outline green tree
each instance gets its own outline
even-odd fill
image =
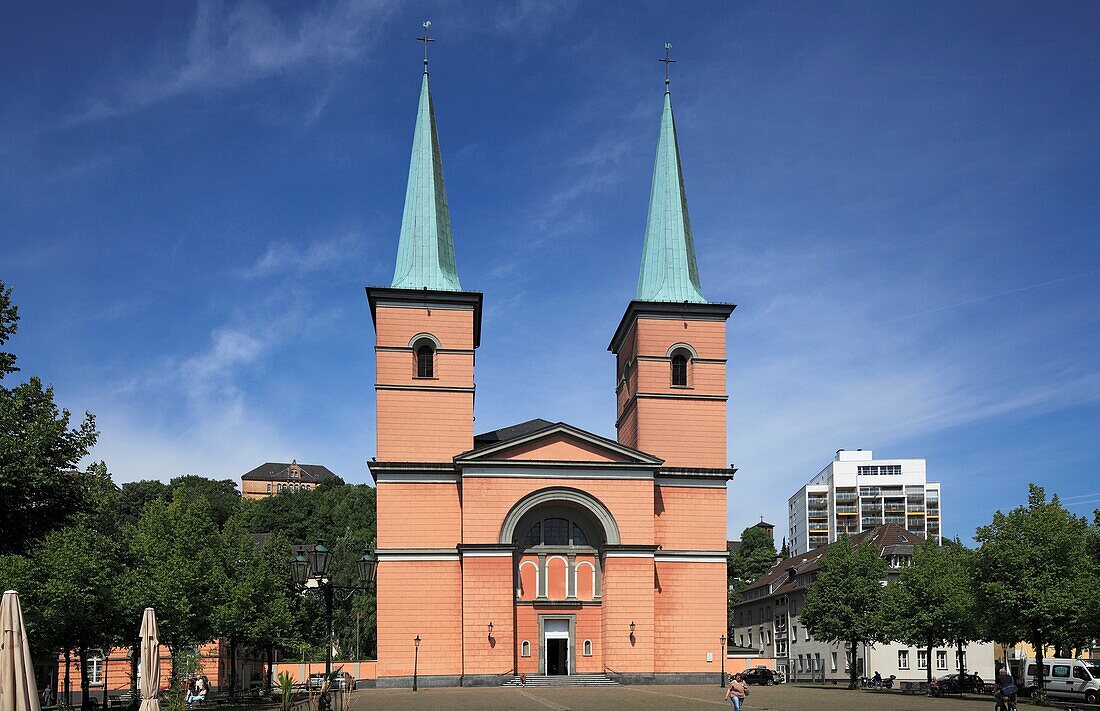
[[[932,660],[933,648],[955,642],[961,627],[959,619],[969,615],[970,579],[959,557],[952,554],[933,540],[928,540],[915,551],[910,566],[903,568],[896,580],[888,585],[885,592],[883,609],[884,627],[890,639],[899,640],[910,646],[925,647],[927,659]],[[927,665],[927,681],[931,686],[933,666],[930,661]]]
[[[225,569],[219,533],[213,522],[206,498],[178,490],[169,505],[160,500],[149,503],[130,538],[131,567],[127,576],[128,608],[135,617],[141,609],[151,605],[157,612],[160,639],[171,651],[173,658],[173,676],[183,653],[215,638],[215,611],[222,602],[221,596],[225,589]]]
[[[1095,613],[1098,596],[1097,567],[1090,548],[1092,532],[1086,520],[1074,515],[1062,507],[1056,496],[1048,502],[1043,487],[1030,485],[1028,503],[1005,513],[996,511],[991,524],[977,528],[976,540],[980,543],[975,562],[978,602],[992,623],[994,638],[1007,644],[1026,639],[1035,649],[1038,687],[1043,689],[1043,651],[1049,645],[1079,644]]]
[[[334,554],[330,572],[336,585],[359,586],[357,560],[376,537],[375,490],[370,486],[345,484],[339,477],[325,481],[315,490],[282,493],[259,500],[245,502],[241,516],[250,532],[258,534],[277,531],[285,535],[287,543],[305,544],[324,540]],[[373,658],[376,649],[375,594],[374,589],[343,598],[339,595],[334,602],[334,638],[341,656],[355,654],[357,640],[360,656]],[[309,659],[323,658],[326,631],[323,624],[323,605],[319,594],[294,596],[291,602],[291,613],[295,621],[290,647],[283,650],[301,655],[301,643],[306,643]],[[289,548],[285,548],[278,554],[285,565],[285,580],[290,581]]]
[[[195,475],[186,475],[172,478],[169,483],[170,489],[174,492],[182,488],[195,496],[206,498],[212,520],[220,530],[230,518],[241,509],[241,496],[234,480],[229,479],[221,480],[214,480]]]
[[[234,694],[237,688],[236,660],[239,649],[244,645],[254,650],[267,652],[270,663],[274,647],[286,647],[291,640],[293,621],[291,614],[292,591],[288,557],[289,541],[281,535],[271,535],[264,543],[258,543],[255,537],[248,533],[239,518],[230,518],[222,534],[222,549],[226,570],[223,578],[225,585],[214,613],[214,629],[226,642],[229,655],[229,690]]]
[[[122,484],[118,500],[118,519],[120,525],[134,525],[139,521],[146,506],[153,501],[160,501],[167,504],[171,502],[172,490],[170,486],[158,480],[141,480]]]
[[[728,582],[738,596],[743,589],[761,576],[775,564],[776,552],[773,538],[766,530],[758,526],[750,526],[742,531],[740,546],[728,556]]]
[[[886,565],[872,545],[855,546],[848,537],[841,537],[822,557],[817,575],[807,591],[805,604],[800,613],[800,619],[816,639],[847,645],[851,654],[849,667],[851,688],[858,688],[857,654],[859,645],[885,640],[882,617],[883,588],[881,582],[886,574]]]
[[[1,381],[17,370],[13,353],[0,352],[0,555],[26,552],[47,533],[64,525],[77,513],[88,508],[81,474],[72,471],[98,438],[93,416],[88,412],[78,427],[71,429],[69,410],[59,410],[54,401],[54,392],[35,376],[11,389]],[[18,310],[11,300],[11,290],[0,281],[0,346],[4,345],[18,327]]]

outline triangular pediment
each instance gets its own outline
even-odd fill
[[[508,440],[481,447],[459,455],[455,460],[461,463],[490,462],[545,462],[620,465],[651,467],[660,466],[662,460],[603,437],[563,423],[549,423],[546,427]]]

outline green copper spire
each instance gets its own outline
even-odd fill
[[[396,267],[391,287],[403,288],[460,291],[461,287],[457,273],[451,224],[446,196],[434,110],[425,59],[425,65],[414,137],[403,217],[401,227]]]
[[[707,303],[701,290],[689,216],[670,96],[666,80],[666,88],[659,140],[655,163],[637,294],[637,300],[650,301]]]

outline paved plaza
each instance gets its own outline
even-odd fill
[[[414,711],[654,711],[696,711],[730,708],[721,687],[715,686],[628,686],[597,688],[562,687],[552,688],[430,688],[413,692],[407,689],[383,689],[359,691],[353,695],[349,711]],[[745,709],[751,711],[972,711],[993,709],[993,700],[930,699],[922,696],[790,686],[753,687]]]

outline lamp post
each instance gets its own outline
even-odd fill
[[[421,640],[421,638],[418,633],[414,640],[414,655],[413,684],[412,689],[414,692],[418,690],[417,679],[418,651]]]
[[[720,636],[721,671],[720,682],[721,687],[725,687],[726,682],[724,668],[724,663],[727,651],[726,648],[726,638],[724,634]]]
[[[351,593],[368,591],[370,585],[374,584],[377,571],[377,558],[372,549],[366,550],[355,565],[362,585],[358,586],[335,586],[328,574],[333,555],[321,540],[307,554],[299,553],[291,559],[291,568],[294,583],[301,588],[303,593],[310,587],[315,587],[321,590],[324,597],[327,638],[326,643],[325,678],[331,687],[333,623],[333,604],[335,591],[341,591]],[[330,706],[327,687],[320,700],[320,711],[328,711]]]

